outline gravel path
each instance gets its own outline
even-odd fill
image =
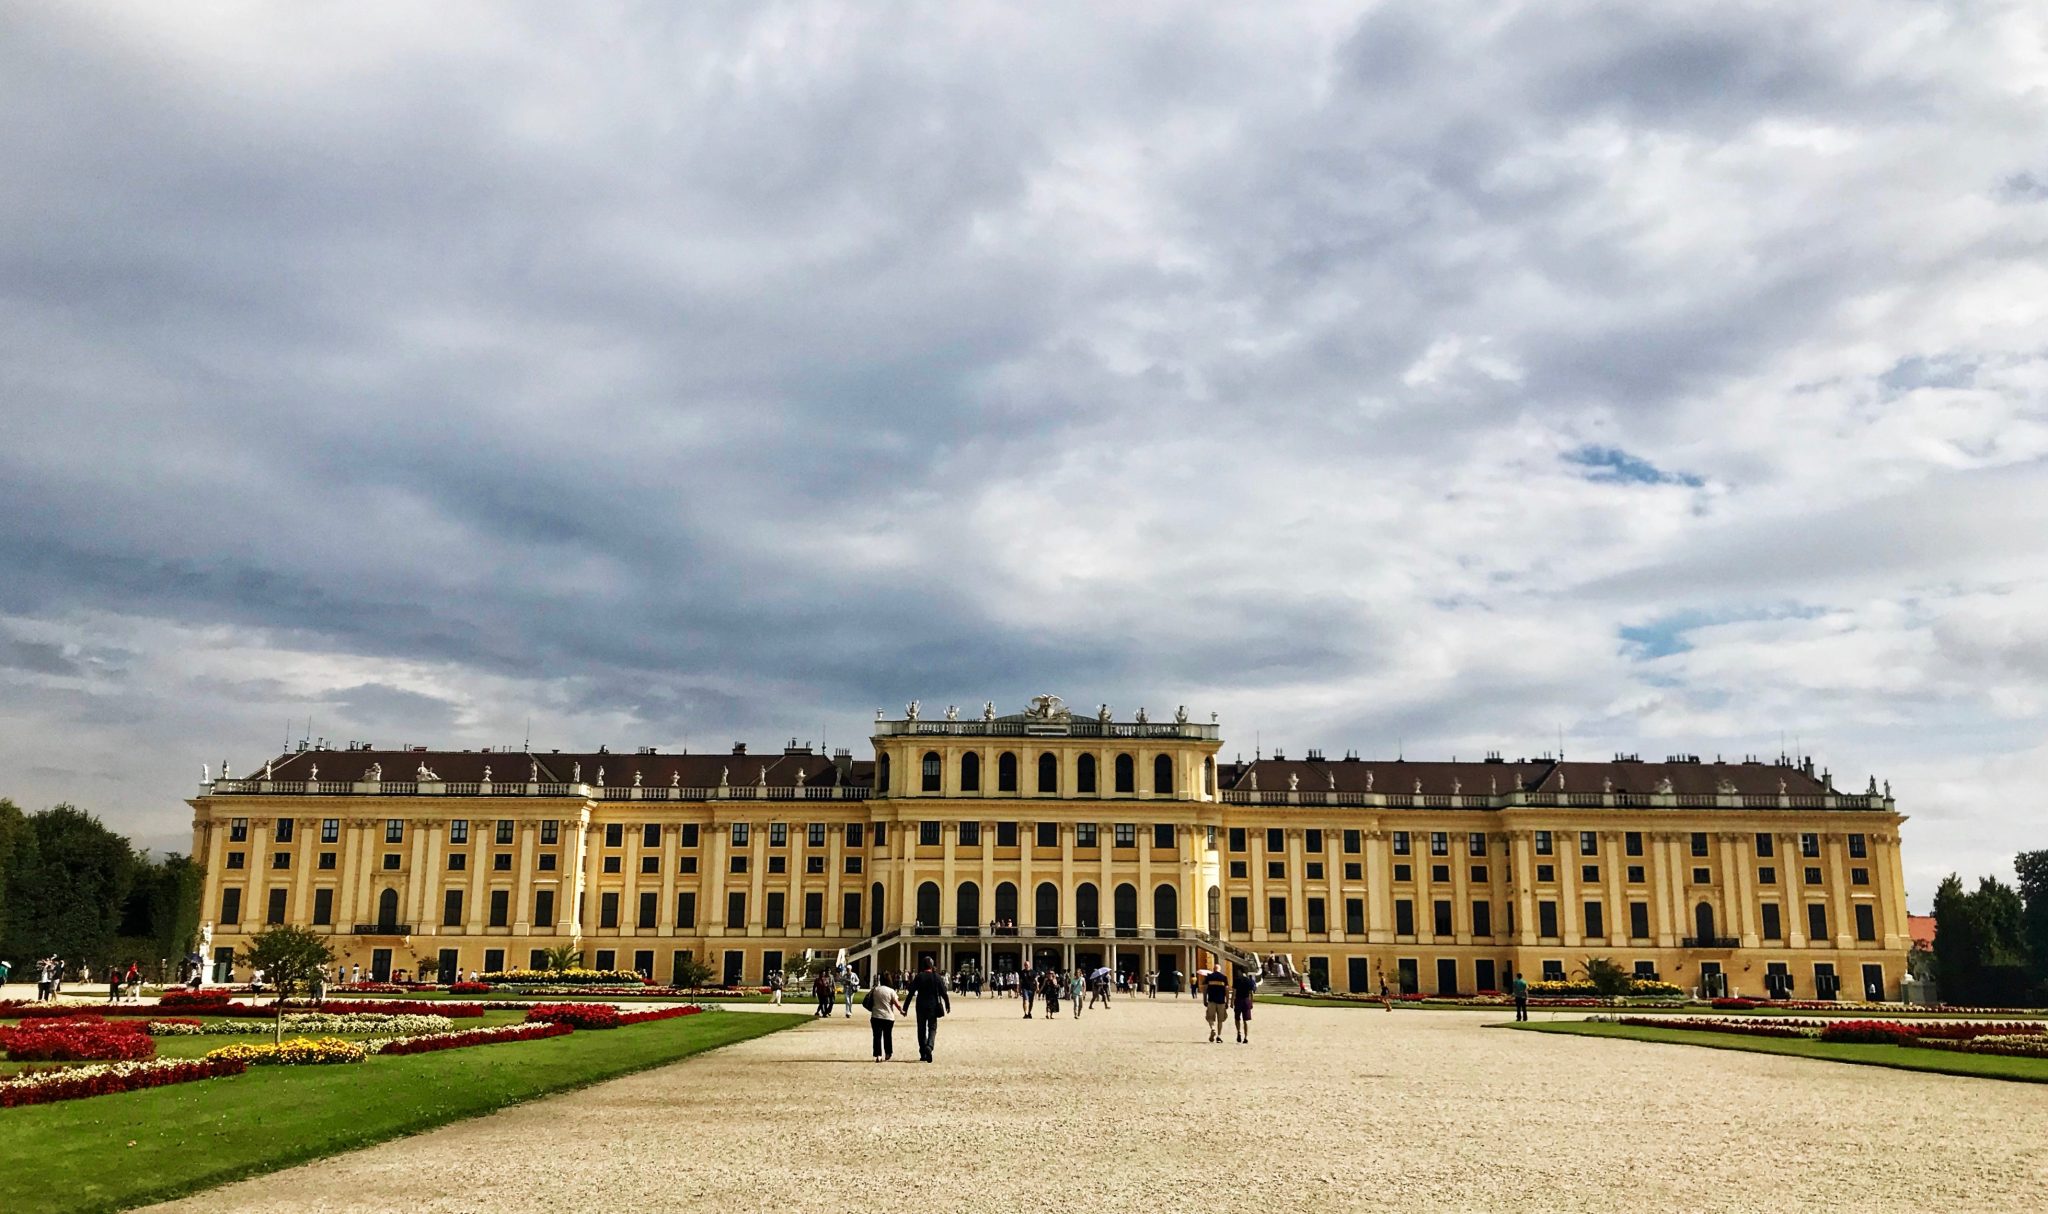
[[[717,1208],[845,1212],[883,1185],[889,1209],[922,1198],[945,1210],[1039,1209],[1032,1185],[1085,1212],[1256,1208],[1307,1199],[1336,1209],[1707,1210],[2009,1210],[2037,1207],[2048,1176],[2048,1088],[1703,1049],[1487,1030],[1498,1014],[1259,1007],[1254,1045],[1207,1044],[1197,1010],[1187,1001],[1124,1001],[1079,1019],[1021,1021],[1015,1001],[962,999],[943,1025],[937,1065],[917,1064],[911,1024],[899,1027],[897,1063],[872,1065],[864,1016],[816,1023],[663,1068],[189,1198],[159,1209],[514,1211]]]

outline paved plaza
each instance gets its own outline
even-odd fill
[[[943,1024],[937,1064],[920,1065],[905,1021],[894,1066],[871,1064],[865,1016],[815,1023],[688,1061],[200,1195],[162,1208],[193,1210],[535,1210],[693,1209],[834,1211],[926,1201],[945,1211],[1263,1209],[1310,1201],[1333,1209],[1705,1210],[2008,1210],[2037,1207],[2048,1176],[2048,1089],[2035,1085],[1944,1077],[1707,1049],[1489,1030],[1500,1014],[1259,1006],[1254,1045],[1206,1044],[1198,1010],[1186,1000],[1130,1000],[1071,1019],[1021,1021],[1016,1001],[967,998]]]

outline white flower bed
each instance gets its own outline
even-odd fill
[[[392,1015],[373,1013],[296,1013],[283,1016],[284,1032],[299,1034],[352,1034],[377,1033],[396,1038],[417,1036],[448,1031],[453,1028],[453,1021],[445,1016],[413,1014]],[[274,1032],[274,1020],[237,1019],[233,1020],[204,1021],[197,1025],[150,1021],[146,1030],[153,1036],[268,1034]]]

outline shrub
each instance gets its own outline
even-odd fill
[[[526,1022],[565,1024],[577,1029],[611,1029],[619,1027],[623,1021],[620,1013],[613,1007],[603,1004],[543,1004],[532,1008],[525,1017]]]
[[[0,1107],[17,1107],[133,1090],[242,1073],[248,1064],[235,1059],[167,1059],[57,1068],[27,1072],[0,1080]]]

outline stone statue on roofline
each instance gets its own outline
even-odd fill
[[[1414,786],[1413,790],[1416,795],[1421,795],[1423,791],[1423,782],[1417,777],[1414,781]]]
[[[1454,797],[1461,793],[1461,779],[1454,774],[1451,784],[1451,792]]]
[[[263,773],[263,780],[268,781],[273,780],[273,764],[271,760],[266,760]]]
[[[764,764],[760,766],[757,782],[758,786],[765,787],[768,783],[767,779],[768,767]]]
[[[537,760],[530,760],[530,783],[538,783],[539,769]]]
[[[1717,781],[1716,791],[1720,795],[1732,795],[1736,793],[1737,789],[1733,781],[1724,776]]]
[[[489,765],[485,765],[482,772],[481,782],[487,784],[492,782],[492,767]]]
[[[580,761],[576,761],[572,766],[572,782],[581,784],[581,768]]]
[[[1145,707],[1141,706],[1136,713],[1135,720],[1137,724],[1143,725],[1149,723],[1149,719],[1147,711]]]
[[[806,775],[804,769],[800,766],[795,769],[794,778],[795,787],[801,788],[805,785]]]
[[[1185,704],[1178,706],[1174,715],[1174,720],[1177,725],[1186,725],[1189,719]]]
[[[1298,791],[1299,779],[1298,773],[1290,773],[1288,780],[1289,791],[1292,792]]]
[[[317,764],[311,764],[309,774],[311,781],[318,783],[319,776]]]
[[[678,788],[680,781],[680,775],[679,771],[672,771],[670,788]]]
[[[1336,791],[1337,787],[1337,779],[1334,770],[1326,772],[1328,786],[1330,791]]]
[[[1674,795],[1674,782],[1667,776],[1657,781],[1654,790],[1658,795]]]
[[[985,722],[993,721],[996,714],[994,702],[992,701],[985,701],[981,715],[981,719]]]
[[[719,787],[727,787],[729,783],[729,767],[722,766],[719,777]]]
[[[226,780],[231,779],[229,763],[224,758],[220,766],[222,775],[221,780]]]
[[[1248,778],[1250,790],[1256,791],[1258,788],[1258,776],[1255,768],[1249,772]]]
[[[906,707],[906,720],[914,722],[918,720],[921,706],[918,700],[912,699]]]
[[[211,784],[212,780],[210,766],[202,762],[202,784]]]
[[[1613,791],[1613,781],[1611,776],[1603,776],[1602,787],[1603,794],[1611,794]]]
[[[604,766],[599,766],[596,774],[595,783],[597,787],[604,787],[606,783],[606,774]]]
[[[1373,791],[1375,779],[1374,773],[1372,769],[1368,768],[1366,774],[1365,788],[1367,792]]]
[[[1788,785],[1786,780],[1781,776],[1778,780],[1778,795],[1782,797],[1788,795]]]
[[[945,720],[949,722],[953,722],[958,720],[958,709],[957,705],[949,704],[945,711]]]
[[[1096,718],[1099,723],[1105,725],[1111,724],[1112,716],[1110,705],[1103,703],[1098,706]]]
[[[640,770],[636,769],[633,780],[633,786],[638,788],[643,786],[643,774]]]

